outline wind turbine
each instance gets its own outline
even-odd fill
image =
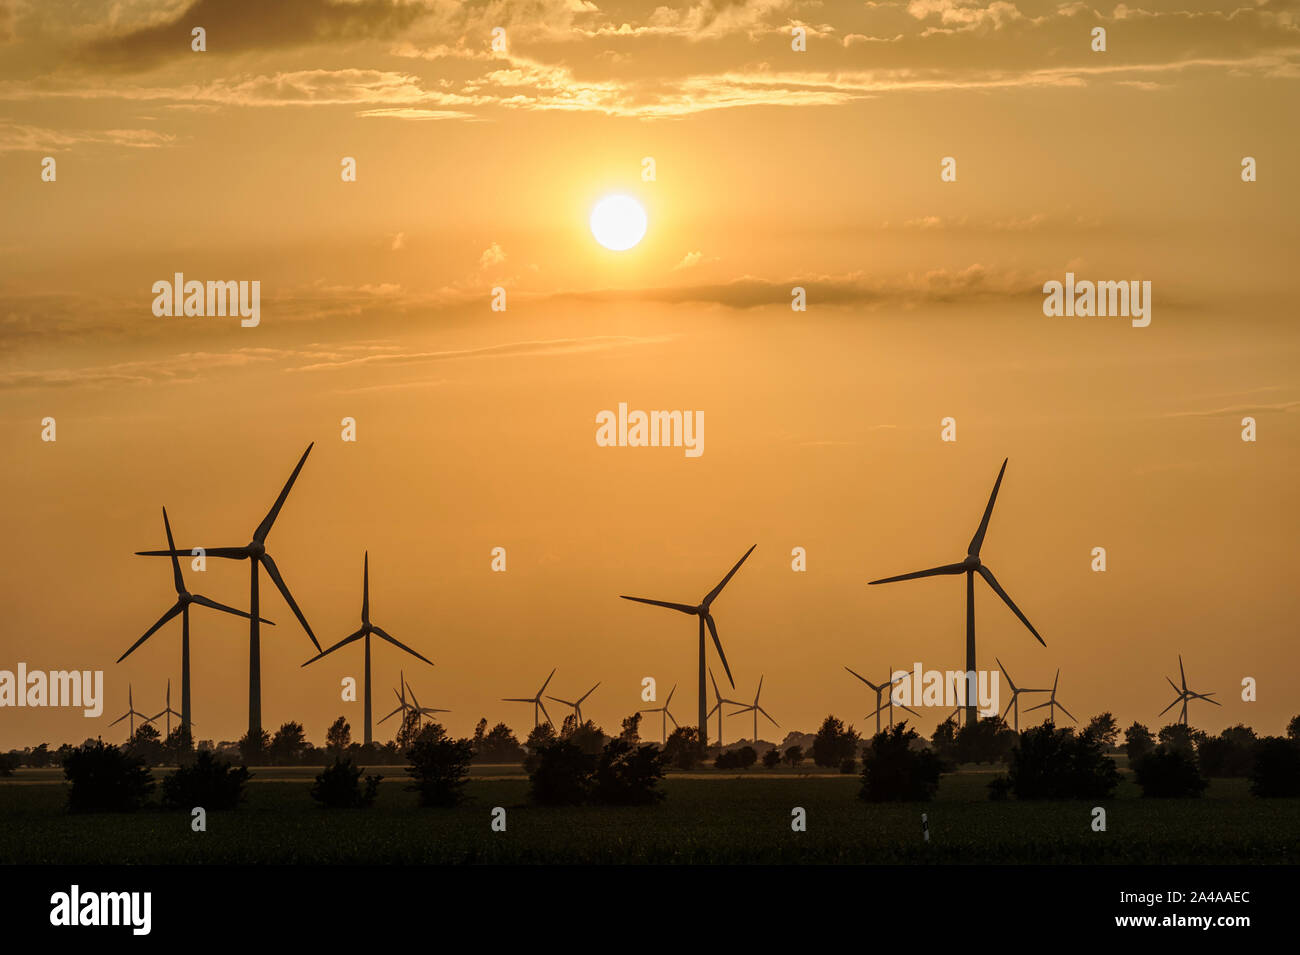
[[[363,600],[361,614],[362,627],[355,632],[301,665],[305,667],[348,644],[364,639],[365,660],[364,675],[364,744],[372,743],[371,673],[371,639],[372,635],[386,641],[432,666],[432,661],[398,641],[384,630],[371,622],[369,615],[368,551],[365,553],[363,575]]]
[[[544,706],[542,699],[543,694],[557,668],[554,668],[535,696],[528,698],[503,698],[503,701],[512,702],[521,702],[532,703],[534,706],[535,728],[539,725],[538,714],[539,708],[542,713],[546,715],[547,722],[554,726],[554,724]]]
[[[887,708],[889,713],[887,727],[892,730],[892,712],[893,706],[892,691],[887,695],[887,703],[882,704],[881,699],[882,693],[904,678],[891,679],[879,685],[873,683],[846,666],[847,671],[874,691],[876,695],[876,710],[866,718],[876,717],[876,734],[880,733],[880,712]],[[920,714],[906,705],[900,703],[899,707],[920,718]]]
[[[190,593],[186,590],[165,506],[163,512],[165,530],[172,563],[174,584],[177,595],[177,602],[118,659],[116,663],[121,663],[153,634],[179,613],[182,620],[182,651],[181,726],[188,729],[191,725],[190,642],[189,614],[191,604],[196,604],[247,619],[251,614],[216,602],[204,596]],[[262,619],[261,622],[274,625],[272,621]]]
[[[742,702],[723,697],[720,693],[710,666],[709,674],[713,687],[716,701],[713,707],[706,715],[706,719],[712,716],[715,710],[718,714],[719,730],[718,745],[723,746],[723,716],[722,707],[723,703],[740,706],[744,705]]]
[[[170,705],[170,679],[168,679],[166,693],[166,706],[164,710],[150,719],[155,721],[165,715],[167,719],[166,723],[167,731],[166,735],[164,739],[170,738],[171,734],[170,723],[170,719],[173,715],[179,718],[183,715],[175,712]],[[188,724],[181,722],[183,726]]]
[[[735,686],[718,634],[715,622],[710,610],[713,602],[756,547],[752,545],[715,588],[709,592],[697,606],[622,595],[623,599],[662,607],[698,617],[698,656],[699,662],[698,685],[698,705],[700,741],[702,746],[707,745],[707,704],[705,678],[706,668],[705,631],[706,625],[733,690]]]
[[[581,705],[600,684],[599,682],[589,690],[576,701],[568,701],[552,696],[548,696],[548,698],[574,709],[578,727],[583,724],[583,720],[581,710]]]
[[[1049,707],[1049,721],[1055,724],[1054,713],[1055,708],[1060,708],[1072,721],[1077,722],[1065,707],[1056,700],[1056,691],[1059,678],[1059,667],[1056,673],[1049,701],[1027,709],[1028,712],[1045,707]]]
[[[128,711],[116,720],[109,724],[110,726],[115,725],[125,719],[130,718],[128,742],[134,738],[134,718],[138,716],[142,719],[142,723],[150,723],[154,722],[154,718],[146,717],[144,714],[134,710],[132,692],[132,687],[128,683],[128,694],[129,706]]]
[[[306,449],[270,510],[254,531],[252,539],[247,545],[235,547],[205,548],[206,557],[236,560],[248,560],[250,564],[250,601],[249,732],[251,739],[259,738],[262,732],[261,711],[259,584],[259,567],[264,568],[318,651],[321,647],[286,585],[273,559],[266,549],[265,541],[314,444]],[[136,552],[145,556],[189,556],[194,548],[178,549],[173,547],[164,551]]]
[[[1005,668],[1001,663],[999,658],[994,657],[1001,671],[1012,691],[1012,699],[1002,716],[1003,722],[1008,712],[1014,711],[1014,729],[1018,734],[1018,696],[1022,693],[1035,693],[1050,692],[1044,688],[1017,688]]]
[[[754,700],[752,704],[745,706],[729,715],[737,716],[747,712],[753,712],[754,730],[753,742],[757,743],[757,717],[760,712],[775,726],[779,728],[779,724],[770,715],[759,703],[764,676],[760,675],[760,679]]]
[[[404,671],[399,671],[400,675],[399,681],[400,685],[400,692],[395,688],[393,692],[399,701],[399,706],[377,722],[381,724],[393,716],[402,713],[411,708],[405,699],[406,687],[404,676]]]
[[[1187,687],[1183,663],[1179,654],[1181,689],[1166,677],[1167,681],[1179,695],[1158,715],[1162,715],[1174,706],[1181,702],[1182,706],[1180,720],[1183,725],[1188,725],[1187,712],[1187,704],[1192,699],[1201,699],[1216,705],[1221,705],[1217,701],[1210,699],[1214,692],[1202,694],[1191,690]]]
[[[671,700],[676,688],[675,683],[662,707],[641,709],[639,712],[660,712],[663,714],[661,719],[662,725],[662,741],[666,746],[666,724],[668,720],[672,720],[676,729],[679,725],[670,712],[669,707]]]
[[[449,709],[441,709],[421,706],[418,701],[413,690],[408,683],[405,688],[411,697],[412,703],[408,708],[416,717],[416,723],[418,728],[420,718],[427,716],[432,717],[433,714],[451,712]]]
[[[968,677],[966,697],[966,719],[968,724],[977,721],[978,700],[971,700],[969,681],[976,672],[976,651],[974,613],[974,579],[976,574],[980,575],[1042,645],[1046,646],[1045,642],[998,582],[990,569],[980,561],[980,553],[991,515],[1008,459],[1004,460],[982,519],[969,545],[967,556],[962,562],[939,566],[916,572],[870,581],[871,585],[888,583],[940,575],[966,575],[966,670]]]

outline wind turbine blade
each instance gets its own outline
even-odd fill
[[[1026,712],[1031,712],[1038,709],[1050,706],[1051,705],[1051,701],[1036,705],[1032,707],[1027,708]]]
[[[1187,689],[1184,666],[1180,653],[1179,657],[1180,671],[1180,677],[1184,693]]]
[[[707,608],[718,595],[737,572],[757,545],[752,545],[715,588],[706,596],[702,602],[703,606]]]
[[[379,720],[378,723],[381,724],[404,709],[405,708],[400,706],[386,716]]]
[[[179,563],[178,557],[175,553],[175,546],[173,536],[170,527],[167,512],[164,505],[163,510],[164,523],[169,550],[173,551],[171,558],[175,588],[178,595],[186,591]]]
[[[968,547],[968,553],[973,556],[978,556],[981,549],[998,492],[1009,459],[1005,459],[1000,470],[980,524]]]
[[[536,699],[532,698],[502,698],[502,701],[513,702],[519,702],[534,703]]]
[[[714,690],[716,698],[721,699],[721,695],[713,673],[710,666],[708,669],[709,674]]]
[[[1167,681],[1171,687],[1177,693],[1181,695],[1182,692],[1176,684],[1174,684],[1170,678],[1166,677]]]
[[[755,708],[751,706],[747,706],[743,708],[736,711],[728,715],[734,717],[751,711]]]
[[[876,692],[880,689],[876,686],[855,671],[845,665],[844,669]]]
[[[301,665],[304,667],[326,656],[344,646],[361,638],[364,634],[364,630],[360,629],[347,637],[346,637]]]
[[[1058,700],[1055,704],[1056,707],[1061,709],[1072,721],[1077,722],[1077,721],[1061,703]]]
[[[1043,646],[1047,644],[997,581],[990,569],[982,564],[979,568],[979,573]]]
[[[684,604],[630,596],[620,595],[621,599],[672,609],[685,613],[694,615],[697,608]]]
[[[901,704],[897,704],[900,708],[910,713],[919,718],[922,716],[916,711],[908,706]]]
[[[713,708],[708,711],[706,715],[706,719],[710,718],[718,711],[722,704],[722,701],[720,701],[714,705]]]
[[[600,684],[599,682],[591,688],[587,693],[580,697],[577,703],[579,704],[587,699],[594,691]]]
[[[1157,716],[1163,716],[1167,711],[1175,706],[1182,700],[1181,696],[1177,698],[1161,711]]]
[[[1198,695],[1200,699],[1204,700],[1211,703],[1215,705],[1222,705],[1217,701],[1210,699],[1208,695]]]
[[[671,701],[676,689],[677,685],[675,683],[667,697],[664,705],[666,709],[670,705]]]
[[[953,575],[965,572],[966,568],[965,564],[958,563],[935,567],[920,571],[869,581],[869,585],[883,584],[940,575]]]
[[[678,723],[665,706],[665,714],[670,721],[673,722],[675,728],[679,727]]]
[[[217,602],[203,596],[195,594],[191,596],[193,602],[209,608],[245,618],[246,619],[251,619],[251,614]],[[264,618],[258,617],[259,621],[268,625],[275,626],[274,622]]]
[[[303,454],[283,488],[271,509],[255,531],[254,540],[258,542],[263,542],[268,534],[299,474],[315,442],[312,442]]]
[[[115,725],[125,719],[129,716],[134,715],[129,712],[128,713],[111,722],[109,726]]]
[[[995,661],[997,662],[998,666],[1014,694],[1016,688],[1009,675],[1004,665],[1001,664],[1000,659],[995,657]]]
[[[249,555],[245,547],[223,547],[221,548],[202,548],[206,557],[229,559],[246,559]],[[190,557],[194,548],[188,549],[173,548],[168,550],[158,550],[135,552],[137,556],[181,556]]]
[[[319,652],[322,648],[282,578],[274,561],[268,553],[263,553],[260,560],[277,588]]]
[[[553,677],[555,672],[559,668],[553,668],[553,669],[540,689],[538,695],[540,697]]]
[[[731,674],[729,668],[719,637],[713,617],[706,613],[704,616],[704,620],[709,630],[727,676],[732,687],[735,688],[734,679]]]
[[[554,725],[554,721],[553,721],[545,707],[543,702],[539,699],[535,702],[541,709],[542,713],[546,716],[547,722]]]
[[[183,605],[179,601],[160,617],[159,620],[120,657],[117,662],[120,663],[144,642],[154,633],[171,619],[178,615],[183,610]]]
[[[394,638],[381,628],[377,626],[372,626],[372,631],[383,639],[432,666],[435,665],[421,654],[408,647]]]
[[[564,705],[571,707],[575,706],[575,702],[567,701],[548,695],[546,698],[551,700],[555,702],[559,702]]]
[[[757,707],[758,712],[761,713],[772,722],[775,726],[779,727],[780,725],[766,710],[761,707]]]

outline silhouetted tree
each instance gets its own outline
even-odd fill
[[[17,753],[11,752],[0,755],[0,777],[8,777],[13,775],[15,770],[19,765]]]
[[[170,733],[163,742],[164,756],[166,760],[179,765],[188,761],[193,752],[193,745],[190,730],[183,725],[178,725]]]
[[[1196,747],[1198,736],[1203,737],[1204,735],[1183,724],[1169,724],[1159,730],[1158,735],[1159,743],[1169,749],[1178,749],[1194,757],[1196,752]]]
[[[1286,734],[1287,738],[1300,742],[1300,714],[1290,720],[1288,724]]]
[[[273,765],[297,765],[301,760],[307,746],[304,726],[299,722],[289,721],[281,725],[272,738],[269,748],[269,755]]]
[[[679,726],[668,736],[664,749],[664,754],[669,763],[680,769],[688,771],[697,767],[704,760],[705,746],[697,727]]]
[[[781,754],[778,748],[774,747],[766,751],[762,758],[762,763],[765,768],[772,769],[778,766],[781,761]]]
[[[587,753],[568,740],[560,739],[544,745],[536,752],[536,767],[530,774],[530,797],[536,804],[551,806],[581,804],[587,800],[591,792],[597,757]]]
[[[898,801],[930,801],[937,790],[942,769],[942,759],[931,750],[915,749],[910,744],[921,737],[901,722],[890,730],[876,734],[863,751],[862,785],[859,795],[861,799],[871,802]]]
[[[479,762],[492,763],[515,763],[523,759],[525,752],[514,734],[506,724],[498,722],[484,737],[478,748],[476,758]]]
[[[1131,767],[1139,759],[1154,749],[1155,742],[1147,727],[1135,721],[1125,732],[1125,750]]]
[[[1093,717],[1084,731],[1090,733],[1102,743],[1104,750],[1108,752],[1115,747],[1120,731],[1115,717],[1108,711]]]
[[[251,775],[246,767],[235,768],[229,763],[216,757],[209,751],[199,751],[192,764],[180,767],[162,782],[162,806],[171,809],[191,809],[199,806],[207,810],[234,810],[244,796],[244,788]]]
[[[1264,798],[1300,796],[1300,741],[1291,738],[1266,737],[1256,742],[1254,763],[1250,775],[1250,788],[1253,795]]]
[[[939,724],[932,735],[931,740],[932,749],[941,759],[951,762],[955,762],[957,757],[956,740],[957,727],[951,718]]]
[[[24,751],[23,764],[30,768],[44,768],[50,765],[51,759],[51,755],[48,749],[48,744],[43,743],[34,748],[29,748]]]
[[[716,756],[713,765],[717,769],[737,769],[741,768],[741,760],[739,750],[720,750]]]
[[[793,745],[786,750],[783,756],[784,761],[793,767],[797,767],[804,759],[804,753],[802,747],[797,745]]]
[[[839,767],[845,759],[856,756],[860,738],[852,726],[846,728],[843,722],[832,715],[828,715],[815,736],[813,744],[813,757],[816,765],[827,767]]]
[[[640,743],[639,730],[643,714],[636,712],[623,719],[621,726],[621,732],[618,738],[634,747]]]
[[[1104,754],[1101,742],[1086,731],[1076,736],[1073,729],[1058,729],[1050,722],[1023,732],[1019,743],[1013,752],[1008,774],[1010,787],[1018,799],[1109,799],[1120,779],[1115,762]]]
[[[424,732],[419,735],[408,752],[410,763],[406,770],[414,782],[406,789],[418,792],[421,806],[448,807],[457,805],[464,800],[464,787],[474,752],[472,742],[467,739],[454,740],[431,732]]]
[[[395,740],[397,750],[403,752],[408,751],[420,731],[422,717],[414,710],[405,710],[401,716],[401,722]]]
[[[1208,778],[1245,778],[1250,774],[1254,761],[1257,739],[1253,730],[1241,724],[1222,731],[1218,737],[1207,736],[1199,742],[1196,756],[1201,772]]]
[[[536,725],[525,741],[526,754],[523,760],[524,769],[531,774],[537,767],[541,751],[558,740],[553,725],[548,722]]]
[[[1201,796],[1208,784],[1199,771],[1195,755],[1181,748],[1162,745],[1140,758],[1134,766],[1134,775],[1144,797],[1165,798],[1184,798]]]
[[[594,756],[598,755],[603,751],[607,738],[600,727],[589,719],[579,724],[575,720],[572,728],[568,735],[563,737],[586,753]],[[566,726],[570,724],[566,720]]]
[[[244,765],[260,765],[265,762],[270,745],[270,734],[263,729],[257,736],[247,732],[239,741],[238,749]]]
[[[957,763],[989,763],[999,761],[1005,754],[998,736],[1004,727],[998,716],[979,718],[973,722],[969,722],[956,731],[953,757]]]
[[[360,781],[365,769],[357,766],[350,759],[337,759],[316,776],[310,795],[325,808],[365,808],[370,806],[376,798],[382,775],[366,776],[364,789]]]
[[[592,795],[596,802],[611,805],[650,805],[662,800],[666,795],[656,787],[664,775],[665,756],[656,744],[639,745],[621,736],[612,740],[605,746],[596,763]]]
[[[130,812],[140,808],[156,786],[143,759],[97,740],[74,749],[68,756],[63,767],[65,777],[70,784],[68,792],[69,809],[74,812]]]
[[[326,754],[330,759],[335,760],[343,758],[351,744],[351,736],[350,725],[345,716],[339,716],[331,725],[327,731],[326,738]]]
[[[165,754],[161,734],[153,725],[145,723],[137,727],[134,735],[126,746],[127,751],[132,755],[141,760],[148,766],[161,765],[164,761]]]
[[[486,717],[482,717],[476,725],[473,737],[471,743],[474,754],[477,757],[484,743],[487,731],[488,722]]]

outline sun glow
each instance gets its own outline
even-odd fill
[[[634,199],[625,195],[611,195],[600,200],[591,212],[590,225],[593,236],[605,248],[614,251],[624,251],[637,245],[645,235],[647,227],[647,218],[644,208]]]

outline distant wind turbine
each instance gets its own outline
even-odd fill
[[[510,702],[522,702],[534,704],[535,729],[539,724],[538,711],[546,715],[546,721],[554,727],[554,724],[545,708],[542,698],[547,686],[554,675],[557,668],[553,668],[550,674],[537,693],[534,697],[526,698],[503,698],[503,701]]]
[[[361,627],[355,632],[301,665],[305,667],[348,644],[364,639],[364,744],[372,743],[371,673],[371,636],[376,636],[432,666],[432,662],[420,654],[394,638],[384,630],[371,622],[369,614],[368,550],[364,556],[363,579],[363,600],[361,612]]]
[[[570,707],[574,710],[578,727],[583,724],[583,719],[581,709],[581,705],[594,691],[600,684],[599,680],[593,687],[575,701],[567,701],[554,696],[548,696],[548,698],[554,701]]]
[[[1049,707],[1049,720],[1055,725],[1054,710],[1059,707],[1073,722],[1078,722],[1061,703],[1056,700],[1056,692],[1059,679],[1059,669],[1058,667],[1054,681],[1053,686],[1050,692],[1050,696],[1047,702],[1028,708],[1027,713],[1045,707]]]
[[[1179,655],[1181,690],[1166,677],[1167,681],[1178,695],[1173,702],[1158,714],[1162,715],[1177,704],[1182,703],[1180,721],[1184,726],[1188,725],[1187,712],[1188,714],[1187,704],[1192,699],[1200,699],[1217,705],[1221,705],[1216,701],[1209,698],[1216,694],[1212,692],[1203,694],[1192,691],[1187,687],[1186,678],[1181,655]]]
[[[134,710],[133,702],[132,689],[130,683],[128,686],[128,694],[129,706],[128,711],[116,720],[109,724],[110,726],[115,725],[125,719],[130,718],[128,742],[134,738],[134,718],[138,716],[142,719],[142,723],[154,723],[154,718],[146,717],[144,714]]]
[[[191,724],[190,639],[189,613],[191,603],[248,619],[250,614],[214,601],[204,596],[190,593],[186,590],[165,506],[163,512],[165,530],[172,564],[174,584],[177,595],[176,603],[116,661],[121,663],[159,629],[179,613],[182,620],[182,677],[180,726],[188,728]],[[262,619],[261,622],[273,625],[272,621]]]
[[[880,722],[880,715],[883,710],[888,709],[888,719],[887,728],[892,730],[893,724],[892,717],[893,701],[892,686],[905,678],[890,679],[878,686],[845,665],[846,670],[856,678],[874,691],[876,695],[876,710],[866,718],[876,717],[876,734],[881,733]],[[920,718],[920,714],[906,705],[900,703],[899,707]],[[881,702],[881,693],[887,690],[892,690],[888,693],[886,703]]]
[[[713,602],[757,546],[753,544],[713,590],[706,594],[700,604],[695,606],[645,598],[620,595],[623,599],[666,608],[697,617],[699,621],[698,657],[699,661],[698,682],[698,705],[700,741],[702,746],[707,744],[707,720],[705,631],[706,625],[733,690],[735,686],[718,634],[717,628],[710,609]]]
[[[262,731],[261,714],[261,697],[259,589],[259,568],[264,568],[318,651],[321,647],[284,581],[275,562],[267,551],[265,541],[314,444],[308,446],[270,510],[255,530],[250,544],[237,547],[205,548],[206,557],[250,561],[250,597],[249,734],[252,739],[260,737]],[[173,547],[163,551],[136,552],[145,556],[189,556],[195,548],[177,549]]]
[[[724,703],[743,707],[743,702],[723,697],[719,691],[717,683],[710,666],[709,675],[714,691],[716,702],[706,715],[706,719],[712,716],[715,710],[718,714],[718,745],[723,746],[723,714],[722,707]]]
[[[1006,710],[1002,715],[1003,723],[1008,712],[1014,712],[1014,730],[1019,733],[1018,720],[1018,696],[1022,693],[1037,693],[1050,692],[1044,688],[1017,688],[1005,668],[1000,662],[999,658],[994,657],[1001,671],[1012,691],[1012,698]]]
[[[662,715],[661,721],[662,725],[662,742],[666,744],[666,725],[669,720],[673,722],[676,729],[679,725],[669,710],[670,703],[676,688],[676,683],[672,689],[668,695],[663,706],[655,708],[647,708],[639,710],[638,712],[660,712]]]
[[[757,717],[760,712],[775,726],[779,728],[779,724],[766,710],[761,707],[759,700],[763,683],[763,676],[760,674],[760,679],[753,703],[745,706],[729,715],[733,716],[737,716],[747,712],[753,712],[754,734],[752,739],[756,744],[758,740],[757,729]]]
[[[408,682],[406,686],[406,691],[410,694],[412,702],[409,709],[416,717],[417,728],[422,717],[432,717],[434,714],[452,712],[448,709],[443,709],[421,706]]]
[[[167,731],[164,739],[170,738],[171,734],[170,720],[173,715],[179,718],[183,715],[178,713],[171,708],[170,703],[170,679],[168,679],[166,690],[166,705],[164,711],[151,718],[153,722],[166,715],[166,725]],[[183,726],[188,724],[182,723]]]
[[[399,713],[405,713],[410,707],[405,698],[406,692],[406,686],[404,678],[404,671],[400,671],[399,683],[400,687],[400,692],[396,689],[392,690],[399,701],[399,706],[377,722],[381,724]]]
[[[982,519],[970,543],[966,558],[958,563],[939,566],[916,572],[870,581],[871,585],[901,581],[933,576],[966,574],[966,672],[972,675],[976,673],[976,649],[974,611],[974,576],[979,574],[1042,645],[1046,646],[1045,642],[998,582],[990,569],[981,562],[980,554],[994,505],[1007,464],[1005,458]],[[977,720],[978,701],[973,699],[967,682],[966,705],[966,721],[971,724]]]

